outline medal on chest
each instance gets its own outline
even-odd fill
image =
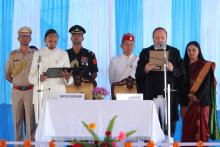
[[[70,65],[72,67],[79,67],[79,63],[76,59],[72,61]]]
[[[88,66],[88,58],[83,56],[81,58],[81,62],[82,66]]]

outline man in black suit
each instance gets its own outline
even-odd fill
[[[160,27],[157,27],[153,32],[153,45],[147,48],[144,48],[141,52],[139,56],[139,59],[136,71],[136,75],[137,89],[138,93],[143,93],[144,97],[144,100],[154,100],[157,109],[161,124],[161,126],[165,134],[167,134],[167,127],[163,124],[165,124],[165,110],[166,102],[164,98],[164,72],[161,70],[156,71],[155,68],[155,64],[151,63],[149,60],[150,51],[165,50],[168,52],[168,61],[166,62],[167,72],[167,83],[171,85],[171,89],[175,89],[176,91],[175,92],[171,92],[171,134],[173,137],[175,130],[176,122],[178,119],[178,86],[177,79],[181,77],[182,73],[181,68],[182,60],[180,56],[180,53],[178,49],[167,45],[167,32],[164,28]]]

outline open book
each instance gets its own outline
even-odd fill
[[[44,74],[49,78],[60,78],[61,76],[60,72],[63,71],[72,72],[73,70],[73,68],[69,67],[55,67],[53,68],[48,68],[46,72]]]
[[[165,51],[166,55],[166,60],[164,56],[164,51],[162,50],[153,50],[155,51],[150,51],[149,56],[149,62],[153,64],[155,64],[155,66],[153,70],[154,71],[163,71],[164,69],[164,62],[165,64],[168,60],[168,58],[169,52],[167,51]]]

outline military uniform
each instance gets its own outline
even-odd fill
[[[94,73],[98,72],[97,61],[94,53],[93,52],[86,49],[82,47],[80,50],[81,51],[77,54],[75,54],[72,48],[67,50],[67,51],[69,58],[70,62],[70,66],[74,68],[74,72],[82,75],[83,78],[87,79],[91,79],[91,74]]]
[[[33,85],[30,84],[28,80],[28,76],[31,66],[33,55],[35,51],[29,48],[27,52],[28,53],[23,54],[19,48],[11,53],[8,61],[6,67],[6,77],[13,85],[11,99],[12,97],[12,103],[13,115],[14,123],[15,139],[18,140],[22,140],[23,138],[22,134],[23,134],[22,128],[23,122],[24,121],[25,121],[26,133],[28,139],[31,139],[31,133],[34,121],[33,120],[34,118],[33,113],[34,115],[32,102],[33,90]]]
[[[92,79],[92,74],[93,74],[98,72],[97,61],[94,53],[91,51],[82,47],[81,47],[78,53],[75,53],[73,49],[73,48],[67,50],[67,51],[69,58],[71,67],[73,67],[73,76],[80,76],[85,79],[94,81],[93,80],[95,79]],[[69,29],[69,33],[74,34],[82,34],[82,37],[86,32],[86,31],[82,26],[78,25],[74,25]],[[81,46],[81,41],[80,44]]]

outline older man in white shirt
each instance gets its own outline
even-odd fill
[[[113,57],[110,62],[109,69],[109,78],[110,84],[114,83],[115,82],[119,82],[124,79],[129,77],[130,76],[134,78],[135,78],[135,74],[137,65],[138,57],[133,54],[134,44],[134,35],[129,33],[127,33],[123,35],[122,42],[120,47],[122,48],[123,52],[123,54],[119,56]]]
[[[44,73],[46,72],[48,68],[61,67],[70,67],[70,63],[69,61],[68,54],[64,51],[56,47],[58,39],[58,35],[56,31],[54,29],[50,29],[46,32],[45,36],[45,40],[46,48],[42,49],[37,52],[34,53],[31,69],[28,78],[29,82],[34,85],[33,103],[35,107],[35,113],[36,119],[37,121],[42,110],[42,106],[44,105],[46,97],[47,98],[57,97],[57,93],[61,93],[66,92],[65,85],[65,84],[68,85],[73,83],[73,77],[72,79],[71,74],[66,71],[62,71],[60,74],[61,78],[48,78],[46,74]],[[40,86],[39,88],[39,83],[38,72],[40,73]],[[40,66],[39,71],[38,70],[38,66],[40,62]]]

